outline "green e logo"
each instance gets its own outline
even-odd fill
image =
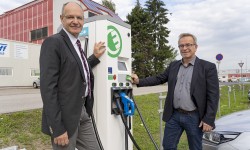
[[[108,40],[108,55],[113,58],[115,58],[119,56],[121,52],[122,48],[122,41],[121,36],[119,32],[114,26],[110,25],[107,27],[108,31],[108,36],[107,34],[108,38],[107,36]]]

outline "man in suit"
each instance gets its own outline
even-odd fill
[[[163,143],[164,150],[173,150],[177,149],[177,145],[184,129],[187,135],[190,150],[202,150],[202,138],[203,132],[211,131],[215,126],[214,122],[215,120],[218,104],[219,96],[219,85],[216,65],[210,62],[198,58],[195,54],[198,47],[196,37],[189,33],[184,33],[179,36],[178,45],[182,59],[171,63],[164,72],[154,76],[143,79],[139,79],[136,74],[132,74],[133,83],[137,84],[138,87],[147,86],[152,86],[162,84],[168,81],[168,92],[165,103],[163,116],[163,120],[166,122],[165,127]]]
[[[94,47],[94,54],[87,59],[86,56],[81,48],[80,42],[78,36],[82,29],[84,21],[83,10],[79,4],[73,2],[69,2],[64,4],[62,9],[62,13],[60,17],[63,28],[59,33],[49,37],[43,42],[40,55],[41,89],[41,94],[43,102],[42,123],[42,132],[51,136],[52,146],[54,150],[74,150],[76,147],[79,150],[98,150],[99,146],[95,136],[90,116],[92,112],[93,102],[93,97],[94,77],[91,68],[98,64],[100,62],[98,58],[105,52],[104,42],[96,43]]]

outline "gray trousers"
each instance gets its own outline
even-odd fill
[[[73,136],[69,138],[69,144],[65,146],[59,146],[54,144],[53,139],[52,140],[52,144],[53,150],[75,150],[76,148],[79,150],[100,150],[100,148],[97,141],[91,119],[88,115],[86,111],[85,106],[83,106],[79,124],[77,129]]]

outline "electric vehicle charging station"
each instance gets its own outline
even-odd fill
[[[81,43],[87,47],[87,55],[90,56],[93,52],[93,48],[95,43],[100,41],[105,42],[106,47],[106,51],[100,59],[101,63],[100,63],[92,70],[95,76],[94,93],[94,97],[95,99],[93,112],[95,117],[97,127],[101,141],[105,150],[132,150],[133,146],[132,141],[128,138],[126,130],[121,117],[116,114],[117,106],[115,99],[115,95],[120,97],[121,99],[128,100],[127,111],[128,118],[127,119],[128,127],[129,125],[132,133],[132,120],[131,116],[133,115],[133,105],[130,101],[131,96],[132,92],[132,84],[128,80],[130,76],[131,72],[131,26],[127,24],[122,21],[115,19],[109,16],[94,16],[84,20],[84,26],[82,31],[80,34]],[[86,38],[81,38],[81,36]]]

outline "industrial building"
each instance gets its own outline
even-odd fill
[[[8,11],[0,15],[0,86],[32,86],[32,80],[39,78],[39,62],[40,46],[44,39],[49,36],[58,32],[62,28],[60,19],[61,9],[64,3],[71,1],[75,1],[79,3],[84,10],[84,17],[86,18],[98,15],[107,15],[119,20],[122,21],[121,18],[112,11],[105,7],[91,0],[35,0],[14,9]]]

